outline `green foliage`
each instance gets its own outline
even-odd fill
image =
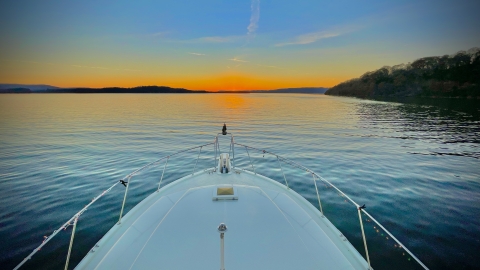
[[[472,48],[467,52],[461,51],[452,56],[427,57],[419,59],[410,64],[391,67],[384,67],[372,72],[367,72],[359,78],[353,79],[339,84],[329,89],[325,94],[329,95],[350,96],[365,98],[384,97],[405,97],[409,96],[432,97],[471,97],[480,98],[480,48]]]

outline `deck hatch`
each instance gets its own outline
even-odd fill
[[[234,192],[233,187],[217,187],[217,195],[234,195]]]
[[[213,198],[211,198],[215,201],[222,200],[238,200],[237,189],[236,187],[232,186],[216,186],[213,191]]]

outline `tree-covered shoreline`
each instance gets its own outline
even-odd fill
[[[480,98],[480,48],[473,48],[467,51],[461,51],[452,56],[447,55],[434,57],[425,57],[408,64],[403,64],[391,67],[383,67],[375,71],[366,73],[360,77],[339,84],[329,89],[325,94],[329,95],[348,96],[363,98],[396,97],[444,97],[467,98]]]

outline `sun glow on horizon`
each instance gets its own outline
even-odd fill
[[[152,2],[112,1],[108,3],[86,0],[65,3],[59,0],[54,0],[41,4],[33,0],[25,0],[29,3],[8,0],[0,10],[0,32],[2,39],[0,46],[0,83],[23,84],[44,84],[62,87],[129,87],[155,85],[196,90],[219,91],[264,90],[301,87],[330,87],[386,65],[390,66],[413,61],[421,57],[450,54],[480,45],[480,34],[476,25],[480,25],[480,18],[473,10],[480,10],[480,2],[460,0],[455,4],[431,0],[392,2],[373,0],[367,4],[353,0],[331,3],[327,10],[321,1],[305,1],[300,5],[289,1],[271,2],[258,0],[228,1],[198,0],[186,5],[172,0]]]

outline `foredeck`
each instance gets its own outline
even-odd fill
[[[162,188],[145,199],[126,214],[121,223],[116,225],[101,239],[75,269],[220,269],[220,238],[216,228],[223,222],[229,228],[225,235],[225,268],[229,270],[238,269],[368,269],[368,264],[358,252],[334,226],[310,203],[292,190],[266,177],[247,171],[236,169],[228,174],[219,174],[210,170],[198,172],[178,180]],[[235,187],[238,200],[213,200],[217,186],[227,185]]]

